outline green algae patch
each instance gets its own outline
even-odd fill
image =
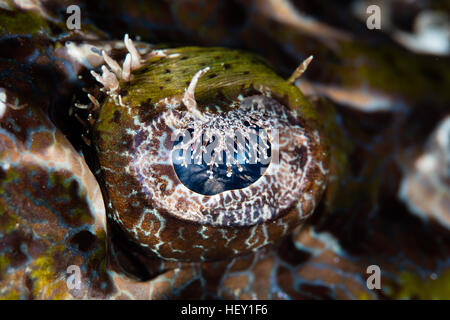
[[[0,300],[19,300],[21,298],[20,293],[14,290],[9,291],[9,292],[2,295],[0,295]]]
[[[0,34],[2,35],[6,33],[9,34],[20,35],[31,34],[33,35],[41,31],[49,31],[49,26],[45,19],[41,17],[37,14],[32,12],[26,11],[14,11],[0,10]]]
[[[374,298],[366,292],[362,292],[358,297],[358,300],[374,300]]]
[[[17,182],[19,180],[20,176],[19,172],[13,168],[11,168],[5,172],[5,175],[0,182],[0,194],[4,194],[5,192],[5,190],[9,183]]]
[[[334,210],[338,207],[344,207],[350,204],[349,202],[354,201],[355,197],[349,197],[341,195],[348,190],[345,188],[341,188],[340,181],[348,174],[349,168],[349,156],[353,151],[355,147],[353,141],[348,138],[336,119],[337,115],[338,116],[335,105],[329,100],[325,98],[318,98],[313,104],[319,115],[322,124],[323,138],[329,147],[329,157],[330,161],[329,165],[330,171],[330,176],[337,178],[329,182],[324,199],[325,203],[330,210]]]
[[[0,280],[3,279],[7,268],[10,263],[10,258],[9,258],[5,255],[1,255],[0,258]]]
[[[170,54],[180,54],[175,58],[156,58],[149,61],[141,68],[133,72],[134,77],[130,84],[121,84],[130,94],[124,98],[124,102],[130,102],[132,106],[138,106],[150,100],[154,103],[167,97],[181,97],[196,72],[207,67],[211,68],[200,80],[195,90],[196,99],[200,107],[210,104],[215,104],[222,99],[235,100],[238,95],[252,88],[260,91],[266,88],[280,98],[287,97],[292,105],[296,105],[306,112],[305,117],[311,116],[314,112],[308,102],[297,88],[280,77],[271,69],[266,61],[255,55],[242,51],[219,48],[186,47],[170,50]]]
[[[60,257],[67,247],[61,244],[53,247],[46,251],[45,255],[40,257],[33,262],[31,266],[32,270],[31,275],[33,282],[33,287],[32,292],[35,297],[42,297],[46,299],[53,299],[57,300],[65,298],[67,291],[65,279],[60,279],[60,271],[56,270],[55,261],[55,255]]]
[[[392,293],[388,295],[394,299],[415,299],[438,300],[442,299],[446,300],[450,299],[450,270],[447,270],[433,278],[429,276],[425,278],[409,272],[401,272],[398,277],[399,278],[398,283],[386,285],[388,290],[387,291]]]
[[[354,87],[359,87],[363,78],[373,89],[383,91],[402,96],[408,99],[417,100],[432,96],[438,98],[432,92],[439,92],[442,102],[450,100],[450,91],[446,89],[450,88],[450,65],[443,59],[441,64],[436,64],[435,57],[409,53],[399,48],[395,48],[384,46],[374,48],[366,47],[353,43],[344,43],[341,48],[343,51],[342,55],[347,58],[349,62],[344,65],[335,67],[333,72],[337,72],[343,80],[345,86]],[[357,65],[354,63],[358,61]]]

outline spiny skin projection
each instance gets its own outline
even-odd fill
[[[190,47],[165,51],[173,57],[151,57],[138,69],[133,72],[131,81],[120,83],[121,101],[108,97],[102,105],[94,130],[94,138],[105,184],[105,196],[108,200],[108,216],[128,237],[143,247],[150,255],[169,260],[202,261],[222,259],[251,252],[274,244],[305,220],[315,210],[326,184],[328,155],[316,113],[296,87],[278,76],[259,57],[243,52],[219,48],[202,48]],[[245,117],[239,121],[252,121],[267,132],[271,145],[272,159],[263,175],[252,184],[241,189],[231,189],[209,196],[193,192],[178,180],[172,161],[172,153],[178,132],[197,128],[203,135],[215,131],[230,136],[234,135],[233,125],[214,128],[214,123],[225,123],[237,113]],[[206,66],[210,69],[198,82],[195,93],[199,114],[192,113],[183,102],[183,96],[194,75]]]

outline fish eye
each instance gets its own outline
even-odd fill
[[[105,86],[109,95],[101,107],[94,129],[98,156],[105,182],[105,196],[108,200],[108,215],[111,222],[136,243],[158,258],[181,261],[197,261],[216,260],[248,253],[274,244],[304,221],[314,210],[326,185],[327,167],[327,146],[320,133],[320,122],[313,109],[294,85],[275,74],[267,65],[249,53],[221,48],[181,48],[167,51],[163,57],[150,57],[142,60],[120,82],[111,80],[111,74],[103,68],[105,76],[94,74]]]

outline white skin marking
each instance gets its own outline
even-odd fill
[[[0,89],[0,119],[2,118],[6,111],[7,104],[6,103],[6,98],[7,100],[5,89],[1,88]]]

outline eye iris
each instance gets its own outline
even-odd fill
[[[221,137],[208,135],[207,130],[199,137],[199,141],[193,141],[192,137],[194,130],[190,128],[185,136],[190,136],[189,141],[185,142],[182,138],[174,143],[172,158],[174,169],[181,182],[192,191],[205,195],[214,195],[229,190],[246,188],[259,179],[268,168],[271,158],[271,145],[264,130],[256,125],[251,125],[249,121],[244,121],[244,127],[251,133],[231,132],[225,141],[227,150],[221,150],[218,146]],[[179,147],[183,145],[188,145],[187,150]]]

